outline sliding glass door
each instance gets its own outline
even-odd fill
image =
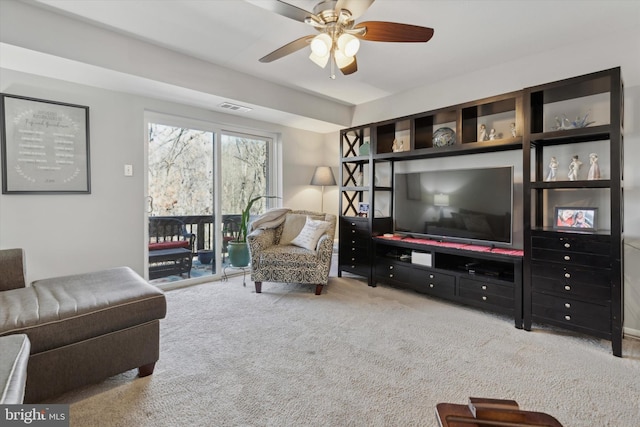
[[[265,195],[278,195],[278,153],[273,136],[259,133],[254,134],[219,128],[214,125],[148,113],[147,122],[148,162],[148,220],[149,236],[148,247],[149,279],[156,284],[185,280],[204,281],[230,273],[227,249],[228,242],[237,238],[238,225],[243,210],[251,199]],[[276,200],[263,198],[253,204],[252,214],[256,215],[277,204]]]

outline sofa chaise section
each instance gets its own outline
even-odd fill
[[[166,301],[163,292],[148,283],[127,266],[102,271],[34,281],[30,286],[0,292],[0,336],[16,334],[27,334],[31,343],[31,353],[28,364],[25,403],[32,403],[41,401],[77,387],[101,381],[111,376],[137,367],[141,376],[150,375],[159,356],[159,320],[166,316]]]

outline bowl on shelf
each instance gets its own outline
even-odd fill
[[[434,147],[442,147],[451,145],[455,144],[455,132],[451,128],[443,127],[436,130],[433,135],[432,141]]]

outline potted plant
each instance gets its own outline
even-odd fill
[[[242,213],[238,232],[234,240],[231,240],[228,244],[229,263],[234,267],[245,267],[249,265],[249,252],[246,240],[250,217],[250,210],[255,202],[262,198],[277,198],[277,196],[259,196],[250,200]]]

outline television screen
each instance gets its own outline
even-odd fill
[[[484,242],[490,244],[510,245],[512,240],[513,194],[513,167],[491,167],[487,168],[445,170],[402,173],[396,173],[394,183],[394,212],[395,232],[415,236],[423,236],[443,240]]]

